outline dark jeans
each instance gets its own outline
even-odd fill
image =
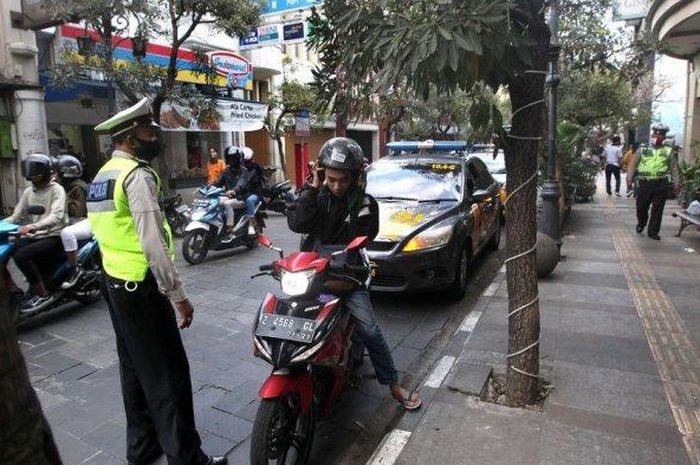
[[[55,261],[64,256],[62,244],[59,236],[55,236],[41,239],[27,238],[20,238],[16,243],[16,247],[13,256],[17,266],[27,279],[30,285],[34,285],[42,281],[42,276],[38,265]]]
[[[611,182],[611,177],[614,176],[616,181],[615,186],[615,192],[618,193],[620,192],[620,167],[616,165],[612,164],[607,164],[605,168],[606,182],[606,188],[608,195],[612,195]]]
[[[106,288],[109,309],[116,336],[123,396],[127,422],[127,460],[136,463],[149,463],[162,452],[166,454],[169,465],[202,465],[209,459],[200,449],[201,441],[195,426],[192,392],[188,361],[181,339],[173,308],[168,300],[158,289],[156,281],[150,274],[133,292],[127,291],[122,282],[107,277]]]
[[[362,341],[366,347],[371,361],[376,373],[378,382],[384,385],[394,384],[398,379],[392,356],[384,337],[371,304],[369,292],[365,289],[353,292],[347,299],[345,303],[349,309],[356,323],[356,329]]]
[[[648,224],[647,235],[654,236],[659,234],[667,194],[668,184],[665,179],[658,179],[656,180],[639,180],[638,187],[636,190],[636,208],[637,212],[638,226],[643,227]],[[649,208],[651,205],[651,215],[649,215]]]

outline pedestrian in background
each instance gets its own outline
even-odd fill
[[[212,184],[217,181],[222,172],[226,169],[226,162],[219,157],[219,152],[216,148],[212,147],[209,150],[209,159],[207,165],[207,184]]]
[[[174,263],[175,256],[171,232],[159,205],[162,182],[149,163],[162,151],[157,135],[158,125],[153,122],[146,97],[137,104],[119,113],[96,127],[96,132],[110,134],[115,147],[112,157],[101,169],[89,187],[87,202],[88,217],[101,251],[108,307],[115,332],[127,426],[127,459],[130,464],[146,464],[155,461],[162,453],[166,453],[168,465],[218,465],[227,463],[226,457],[207,457],[201,449],[201,440],[195,426],[192,392],[188,361],[179,332],[173,305],[180,315],[180,330],[191,326],[194,309],[186,295]]]
[[[614,175],[615,181],[615,195],[619,197],[620,195],[620,176],[622,157],[621,140],[619,136],[613,136],[611,143],[604,148],[605,164],[606,188],[608,196],[612,195],[611,179]]]
[[[662,144],[669,127],[662,125],[653,126],[652,147],[641,145],[628,169],[627,182],[628,191],[632,188],[633,181],[637,181],[636,198],[637,221],[636,232],[641,234],[648,222],[647,234],[650,239],[660,240],[659,233],[669,185],[673,187],[674,192],[678,193],[678,167],[676,159],[672,155],[672,149]],[[651,206],[651,215],[648,211]]]

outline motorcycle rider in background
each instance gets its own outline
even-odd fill
[[[53,163],[50,157],[44,154],[31,154],[22,161],[22,175],[33,184],[25,189],[11,216],[7,217],[5,221],[16,224],[22,224],[19,230],[22,237],[17,240],[13,254],[16,265],[28,280],[32,294],[22,304],[23,310],[35,310],[47,303],[51,298],[35,261],[50,259],[63,253],[59,237],[61,229],[68,223],[68,215],[66,211],[66,194],[64,188],[58,183],[52,180]],[[4,277],[10,292],[20,296],[21,292],[6,268]],[[44,212],[40,214],[31,214],[28,209],[36,206],[43,206]]]
[[[354,140],[338,136],[326,142],[320,150],[318,161],[314,167],[312,183],[304,187],[297,202],[288,213],[288,223],[291,230],[298,233],[309,234],[301,250],[321,249],[328,245],[346,245],[356,237],[367,236],[372,240],[379,231],[379,212],[377,202],[365,192],[363,174],[365,161],[362,150]],[[417,409],[421,404],[421,399],[417,392],[409,392],[398,383],[398,376],[391,354],[372,307],[368,290],[364,283],[347,297],[346,304],[356,322],[358,333],[368,352],[380,384],[389,385],[393,397],[407,410]],[[357,280],[366,281],[366,275]]]
[[[221,202],[226,210],[226,231],[229,236],[233,236],[234,222],[234,207],[241,202],[235,198],[236,194],[243,192],[246,188],[248,179],[247,170],[242,165],[243,153],[239,147],[235,146],[230,146],[224,150],[224,156],[226,164],[226,168],[212,185],[226,189],[226,195],[221,197]]]
[[[87,217],[86,197],[87,193],[87,184],[81,179],[83,171],[82,163],[75,157],[70,155],[60,155],[58,159],[56,170],[59,183],[63,186],[67,194],[67,208],[70,224],[61,231],[60,235],[62,243],[70,269],[65,280],[61,285],[61,289],[68,289],[75,285],[83,274],[83,270],[78,261],[77,253],[79,240],[86,240],[92,238],[92,230]]]
[[[263,182],[263,172],[262,167],[253,160],[254,150],[249,147],[243,147],[243,164],[247,171],[247,185],[246,189],[248,194],[245,200],[247,213],[250,217],[250,224],[257,232],[258,230],[255,220],[255,208],[260,201],[262,196]]]

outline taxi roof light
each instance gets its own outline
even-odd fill
[[[431,150],[436,152],[465,151],[467,147],[467,141],[435,141],[430,139],[423,141],[403,141],[391,142],[386,145],[387,149],[394,151],[418,152],[422,150]]]

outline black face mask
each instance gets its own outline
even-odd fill
[[[162,145],[159,139],[157,139],[150,141],[140,139],[136,137],[135,139],[138,143],[138,145],[135,149],[137,157],[141,159],[149,162],[159,155],[162,149]]]

